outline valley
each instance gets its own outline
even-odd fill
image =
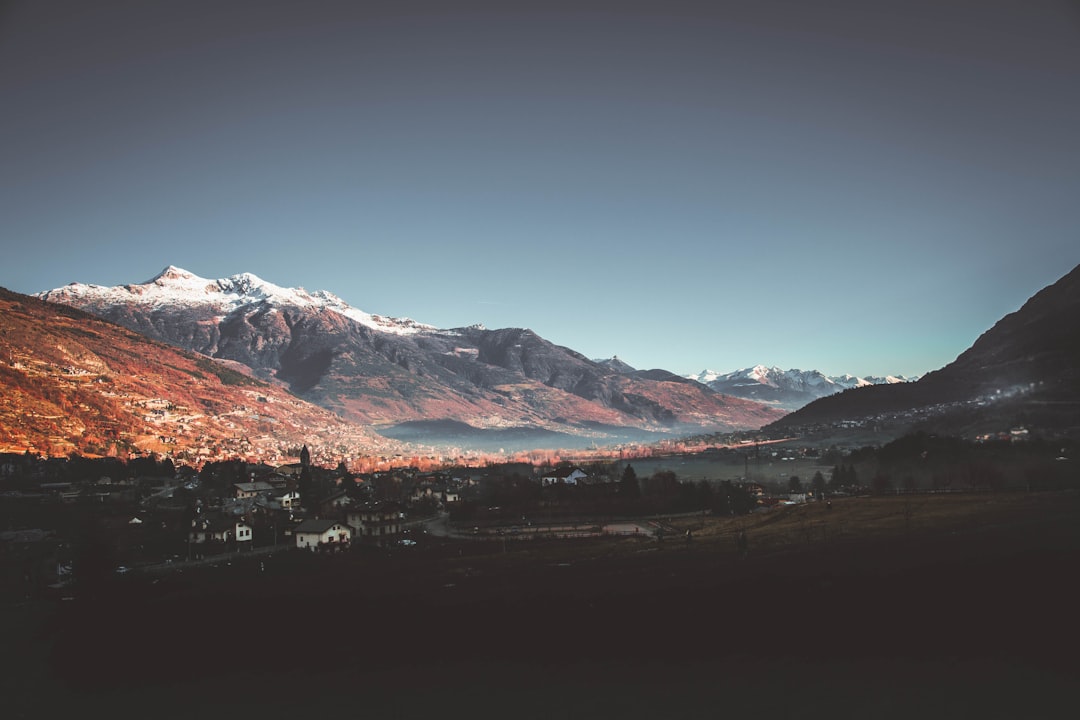
[[[237,304],[228,323],[215,319],[221,304],[188,315],[166,308],[96,307],[126,327],[76,309],[5,293],[0,513],[7,528],[0,536],[0,585],[19,665],[5,675],[10,705],[23,714],[101,707],[120,718],[153,704],[157,715],[236,714],[236,688],[243,688],[243,708],[268,717],[351,705],[359,692],[368,712],[410,715],[466,702],[484,715],[504,708],[542,680],[550,691],[514,716],[561,716],[569,703],[629,718],[708,708],[716,693],[745,712],[871,714],[878,717],[953,715],[979,688],[982,717],[1042,710],[1068,698],[1076,662],[1056,638],[1078,597],[1060,568],[1075,562],[1078,498],[1075,345],[1059,336],[1074,306],[1073,272],[1064,283],[995,327],[953,364],[914,382],[869,384],[822,397],[788,414],[666,372],[592,361],[524,330],[438,329],[359,313],[309,293],[306,307],[277,305],[289,293],[249,276],[210,283]],[[135,294],[143,297],[209,282],[173,268]],[[881,705],[880,698],[912,683],[922,694]],[[291,689],[285,700],[257,693],[267,682]],[[317,670],[306,660],[344,646]],[[105,644],[112,650],[107,667],[93,661]],[[175,346],[182,338],[208,344],[202,350]]]
[[[1080,675],[1080,137],[1080,18],[1076,2],[1040,1],[445,2],[48,0],[0,3],[0,720],[353,720],[813,720],[1048,720],[1076,715]]]
[[[633,538],[511,543],[432,540],[411,548],[325,557],[254,557],[163,577],[123,578],[108,599],[97,603],[9,607],[3,616],[10,658],[22,658],[5,673],[7,705],[17,712],[107,709],[115,717],[133,717],[151,707],[161,717],[225,717],[243,709],[267,718],[362,705],[370,712],[411,715],[466,705],[486,717],[512,706],[515,717],[548,717],[572,707],[602,716],[651,717],[658,713],[693,714],[715,702],[748,712],[825,715],[873,712],[879,717],[949,717],[960,706],[986,717],[1048,716],[1071,696],[1076,658],[1059,640],[1076,595],[1072,582],[1058,569],[1076,557],[1077,494],[1067,492],[852,499],[737,519],[691,517],[668,522],[693,531],[693,541]],[[316,669],[303,659],[331,644],[357,648]],[[334,607],[338,626],[329,636],[308,618],[325,616]],[[254,632],[281,617],[296,619],[290,632]],[[268,683],[289,686],[283,698],[255,691]],[[238,665],[206,660],[232,651],[246,659]],[[749,537],[747,558],[740,561],[735,540],[740,531]],[[107,667],[93,661],[105,643],[115,652]],[[154,662],[144,662],[149,632]]]

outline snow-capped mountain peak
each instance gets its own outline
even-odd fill
[[[864,378],[848,374],[837,376],[828,376],[817,370],[805,370],[796,369],[782,370],[778,367],[759,365],[723,374],[710,370],[685,376],[705,384],[720,393],[771,403],[790,409],[796,409],[820,397],[837,393],[846,389],[868,385],[911,381],[903,376],[868,377]]]
[[[707,385],[711,382],[721,377],[721,373],[713,370],[706,369],[696,374],[685,375],[686,377]]]
[[[745,372],[746,377],[761,383],[773,386],[777,386],[776,378],[784,374],[778,367],[768,367],[759,364],[751,368]]]
[[[182,282],[192,280],[201,280],[193,274],[181,268],[171,265],[169,265],[157,275],[144,283],[142,284],[152,284],[164,285],[171,282]]]
[[[153,307],[183,305],[212,308],[219,315],[226,315],[246,307],[265,304],[271,307],[299,307],[331,311],[376,330],[398,334],[408,334],[437,330],[433,327],[405,318],[400,319],[371,314],[355,308],[328,291],[309,292],[303,288],[283,288],[247,272],[216,280],[203,278],[171,264],[146,283],[109,287],[77,283],[37,294],[41,299],[72,304],[76,297],[89,306],[124,303]]]

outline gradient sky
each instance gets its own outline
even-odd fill
[[[280,285],[330,290],[363,310],[445,326],[525,327],[592,357],[618,356],[635,367],[726,371],[760,363],[843,374],[921,374],[950,362],[992,324],[1080,262],[1080,8],[1073,2],[920,0],[903,2],[548,2],[61,2],[35,1],[0,4],[0,286],[29,293],[76,281],[108,285],[145,281],[171,263],[211,279],[247,271]]]

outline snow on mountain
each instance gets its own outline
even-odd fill
[[[695,374],[686,375],[687,378],[692,379],[707,385],[711,382],[721,378],[721,373],[707,369],[695,375]]]
[[[222,316],[248,306],[264,304],[274,307],[307,307],[332,311],[378,331],[397,334],[413,334],[438,329],[409,319],[392,318],[367,313],[349,305],[342,299],[327,291],[309,292],[303,288],[284,288],[265,281],[249,272],[211,281],[171,265],[151,279],[141,284],[108,287],[90,284],[73,283],[61,288],[36,294],[43,300],[72,304],[71,299],[79,298],[84,306],[129,303],[152,308],[182,305],[209,307]]]
[[[760,427],[781,417],[779,408],[719,395],[665,371],[625,372],[598,365],[572,349],[558,346],[523,328],[488,330],[479,325],[443,330],[409,321],[381,317],[358,311],[330,293],[279,287],[247,273],[212,281],[171,266],[147,282],[113,287],[74,284],[40,294],[38,298],[77,307],[148,337],[201,354],[246,365],[259,378],[286,384],[292,393],[356,422],[384,427],[420,420],[448,420],[485,428],[529,427],[596,439],[599,427],[627,428],[652,434]]]
[[[901,376],[871,376],[863,378],[848,374],[837,376],[827,376],[818,370],[781,369],[774,366],[757,365],[752,367],[726,373],[708,370],[686,376],[722,393],[773,404],[790,409],[796,409],[818,398],[837,393],[847,389],[866,385],[905,382],[912,380]]]
[[[868,376],[865,380],[871,384],[894,384],[908,382],[916,380],[918,378],[907,378],[904,376],[898,376],[888,375],[883,377],[875,376]]]

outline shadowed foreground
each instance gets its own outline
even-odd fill
[[[376,717],[412,717],[431,712],[457,717],[711,717],[734,712],[761,717],[1055,717],[1071,706],[1077,683],[1076,567],[1080,552],[1080,498],[1076,492],[971,498],[942,516],[927,505],[913,522],[910,507],[860,499],[813,516],[750,518],[741,522],[751,538],[748,560],[738,561],[730,540],[734,526],[701,519],[693,542],[631,539],[513,545],[452,543],[384,552],[359,550],[340,557],[279,556],[260,571],[257,561],[118,584],[101,602],[64,602],[60,613],[43,617],[25,642],[47,667],[17,688],[15,708],[26,718],[70,706],[127,718],[151,712],[157,717],[291,717],[329,710]],[[905,522],[856,525],[857,512]],[[813,542],[813,527],[843,528],[824,540]]]

